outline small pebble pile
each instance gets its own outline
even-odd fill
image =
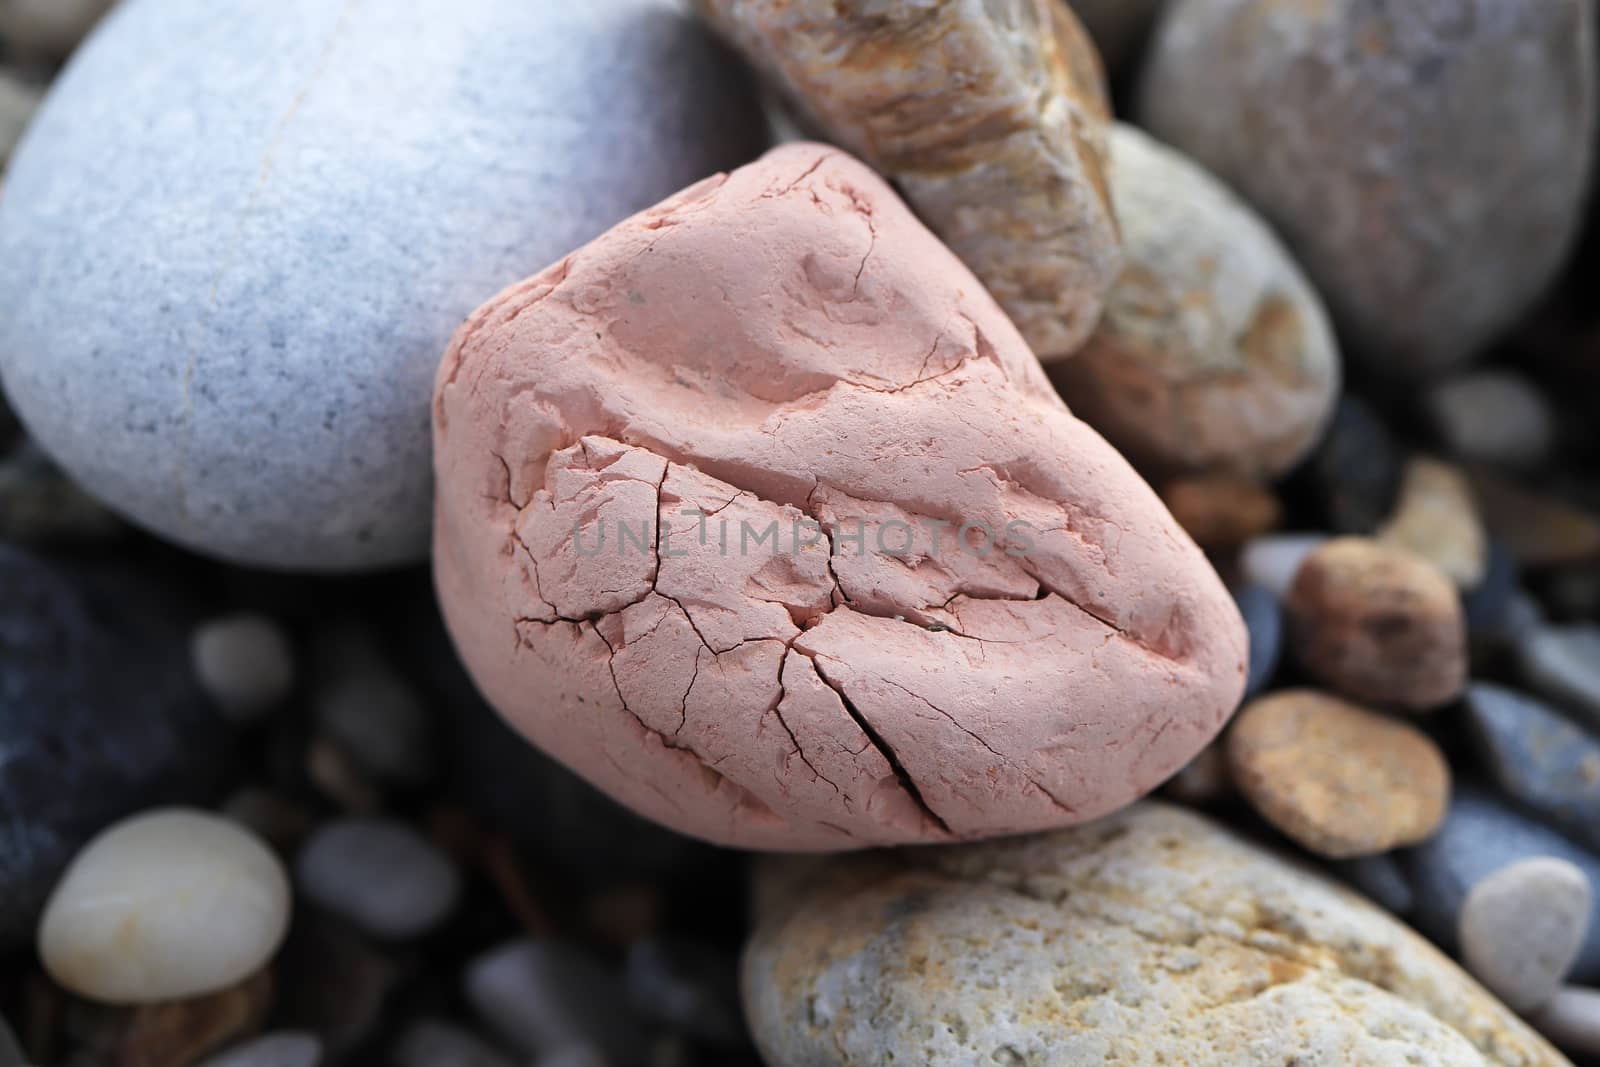
[[[1597,149],[1600,16],[1589,0],[927,0],[621,0],[335,4],[319,0],[0,0],[0,1067],[973,1067],[1600,1064],[1600,481]]]

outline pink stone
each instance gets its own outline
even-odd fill
[[[463,326],[441,366],[436,394],[436,583],[455,642],[486,697],[530,739],[625,804],[687,834],[752,849],[825,849],[984,837],[1078,823],[1131,803],[1180,768],[1218,732],[1242,693],[1247,641],[1237,609],[1203,556],[1124,460],[1056,398],[1021,336],[978,282],[868,168],[836,149],[797,143],[687,189],[486,304]]]

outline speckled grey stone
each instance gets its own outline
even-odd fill
[[[1518,811],[1479,787],[1457,787],[1447,819],[1436,835],[1424,844],[1398,854],[1415,892],[1416,906],[1411,918],[1419,929],[1450,949],[1455,948],[1457,915],[1470,889],[1494,871],[1516,861],[1543,856],[1567,860],[1583,871],[1594,885],[1600,885],[1600,857]],[[1600,976],[1600,896],[1591,911],[1588,935],[1572,971],[1575,981],[1591,981]]]
[[[1533,698],[1490,683],[1475,683],[1467,690],[1467,722],[1481,757],[1501,789],[1530,810],[1593,849],[1600,849],[1600,738]]]
[[[13,159],[0,212],[0,371],[13,406],[45,447],[91,492],[152,530],[193,549],[256,565],[326,571],[368,568],[423,558],[427,548],[431,494],[429,405],[435,368],[454,329],[494,291],[550,264],[632,212],[759,151],[764,128],[756,96],[731,62],[672,0],[506,3],[499,0],[398,0],[380,5],[309,0],[125,0],[73,59]]]
[[[1518,656],[1528,685],[1591,725],[1600,728],[1600,624],[1581,623],[1567,626],[1545,626],[1523,636],[1517,645]]]

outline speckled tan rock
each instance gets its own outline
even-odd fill
[[[1487,536],[1477,512],[1471,485],[1458,467],[1427,457],[1416,457],[1407,464],[1394,514],[1376,533],[1378,541],[1411,551],[1432,563],[1462,589],[1473,589],[1484,577],[1488,560]]]
[[[1530,305],[1558,269],[1579,227],[1595,139],[1595,6],[1591,0],[1416,0],[1381,4],[1356,0],[1172,0],[1154,36],[1139,90],[1142,125],[1206,165],[1259,208],[1282,231],[1345,330],[1341,335],[1381,369],[1422,374],[1469,358]]]
[[[1347,537],[1330,540],[1312,552],[1298,569],[1286,599],[1290,650],[1311,675],[1343,694],[1359,700],[1423,711],[1458,697],[1466,682],[1467,658],[1464,614],[1455,587],[1435,566],[1412,553],[1365,538]]]
[[[1239,713],[1225,740],[1229,768],[1236,786],[1263,817],[1308,850],[1336,859],[1375,854],[1424,840],[1436,830],[1447,811],[1450,793],[1450,769],[1437,745],[1417,728],[1312,689],[1283,690],[1254,700]]]
[[[1068,356],[1090,335],[1121,265],[1119,238],[1103,170],[1110,115],[1099,58],[1078,21],[1060,0],[925,0],[888,4],[878,0],[692,0],[701,13],[787,96],[814,126],[894,180],[924,220],[987,286],[1043,360]]]
[[[1178,808],[1149,802],[1078,829],[966,847],[907,850],[820,862],[776,864],[764,871],[759,899],[761,922],[743,960],[743,996],[756,1041],[770,1067],[875,1067],[892,1062],[931,1067],[1068,1067],[1115,1062],[1120,1067],[1282,1067],[1286,1064],[1380,1067],[1557,1067],[1568,1062],[1431,945],[1362,898]]]
[[[1052,380],[1072,408],[1146,472],[1225,470],[1250,475],[1275,475],[1287,469],[1313,445],[1332,412],[1340,380],[1338,350],[1322,304],[1279,241],[1249,207],[1198,166],[1132,127],[1118,124],[1112,133],[1111,191],[1123,232],[1125,265],[1094,335],[1076,357],[1051,368]]]
[[[1174,517],[1203,549],[1222,550],[1236,548],[1274,529],[1281,521],[1281,506],[1271,491],[1257,482],[1226,474],[1178,478],[1163,485],[1158,492]]]

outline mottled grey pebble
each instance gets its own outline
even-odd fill
[[[1488,875],[1471,888],[1458,916],[1458,940],[1464,962],[1479,980],[1514,1010],[1526,1015],[1546,1004],[1559,989],[1585,940],[1594,894],[1586,874],[1571,863],[1552,857],[1538,857],[1513,863]]]
[[[485,1041],[468,1031],[447,1022],[425,1019],[408,1024],[391,1052],[392,1067],[514,1067],[513,1062]]]
[[[639,1018],[628,1005],[628,993],[621,976],[577,946],[551,940],[531,939],[509,942],[477,958],[469,965],[465,978],[466,998],[487,1024],[527,1054],[550,1054],[567,1046],[591,1044],[605,1053],[613,1067],[632,1067],[645,1060],[647,1047]]]
[[[1334,871],[1371,899],[1396,915],[1404,916],[1410,914],[1415,902],[1414,894],[1392,852],[1332,861],[1331,866]]]
[[[1479,682],[1469,687],[1466,703],[1468,725],[1478,751],[1500,789],[1534,813],[1591,848],[1600,850],[1600,738],[1536,699],[1495,684]]]
[[[1600,857],[1516,810],[1480,787],[1462,786],[1456,789],[1448,816],[1437,834],[1424,844],[1397,854],[1411,882],[1417,903],[1411,917],[1418,928],[1448,948],[1456,948],[1457,917],[1461,906],[1472,887],[1499,868],[1520,860],[1544,856],[1567,860],[1582,869],[1592,884],[1600,884]],[[1572,971],[1575,981],[1590,981],[1600,976],[1600,913],[1591,910],[1588,936]]]
[[[1447,379],[1430,388],[1424,403],[1440,438],[1453,455],[1465,461],[1484,462],[1515,468],[1535,467],[1548,456],[1555,437],[1554,417],[1545,396],[1526,379],[1509,371],[1475,371]]]
[[[759,152],[765,134],[757,98],[739,67],[674,0],[587,0],[581,3],[506,3],[501,0],[406,0],[403,7],[308,0],[211,0],[125,0],[62,73],[11,164],[0,209],[0,369],[13,404],[48,451],[91,493],[147,528],[198,551],[261,566],[322,571],[375,568],[424,558],[431,524],[431,386],[446,343],[471,311],[498,290],[551,264],[627,216]]]
[[[1269,535],[1255,539],[1241,549],[1240,566],[1249,583],[1262,587],[1281,600],[1287,593],[1306,558],[1330,538],[1325,534],[1315,533]]]
[[[323,1061],[322,1043],[314,1034],[293,1032],[281,1032],[266,1035],[235,1046],[204,1061],[199,1067],[318,1067]]]
[[[287,696],[294,683],[295,665],[288,637],[274,621],[259,615],[241,614],[212,620],[196,629],[191,645],[195,670],[201,684],[229,717],[239,721],[250,720],[269,710]]]
[[[1249,666],[1244,696],[1248,698],[1260,692],[1272,678],[1279,662],[1283,638],[1283,612],[1278,597],[1263,585],[1247,584],[1233,590],[1233,595],[1247,627],[1249,638]]]
[[[738,997],[737,959],[733,954],[719,951],[715,947],[672,935],[653,935],[630,945],[625,961],[625,977],[634,1007],[643,1015],[685,1034],[723,1046],[738,1045],[743,1038]]]
[[[302,849],[295,863],[296,884],[305,897],[377,937],[399,940],[421,936],[440,924],[454,908],[461,890],[460,876],[451,860],[403,822],[377,819],[349,819],[327,824],[316,832]]]
[[[1580,1056],[1600,1056],[1600,990],[1568,986],[1560,990],[1531,1021],[1552,1041],[1569,1053]]]
[[[1580,623],[1567,626],[1545,626],[1534,631],[1517,644],[1519,659],[1528,685],[1596,727],[1600,727],[1600,624]]]

